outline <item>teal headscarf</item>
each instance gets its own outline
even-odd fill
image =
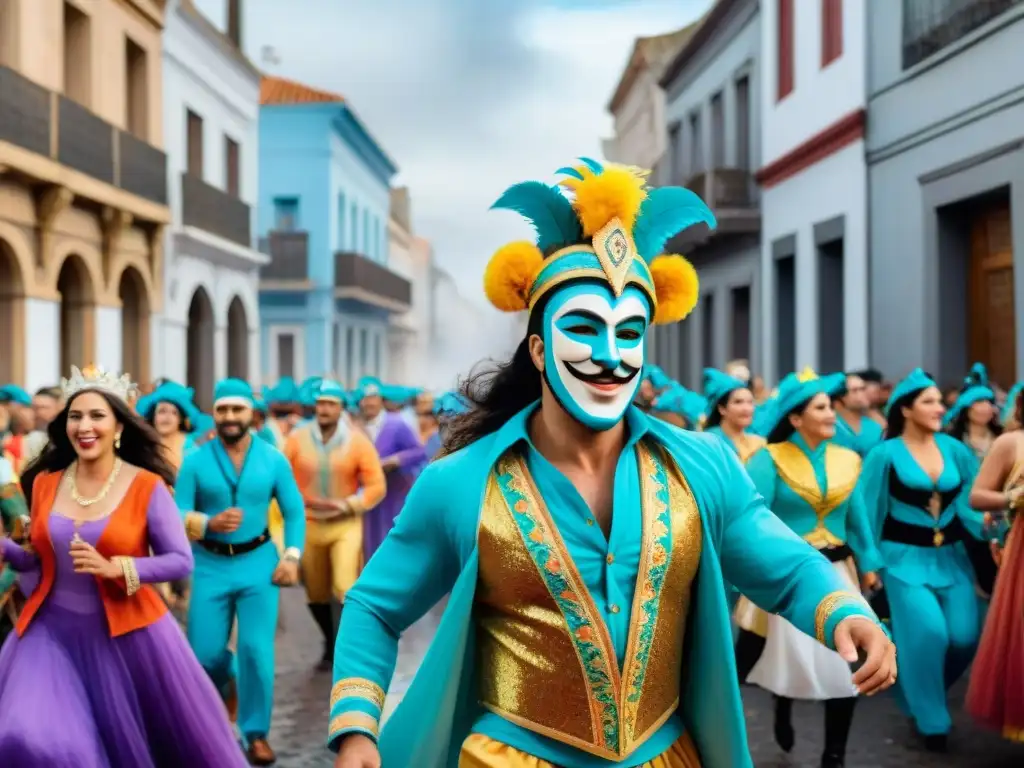
[[[20,405],[27,406],[31,406],[32,402],[31,396],[22,388],[14,384],[8,384],[0,387],[0,402],[13,402]]]
[[[166,381],[150,394],[140,398],[136,405],[137,413],[147,420],[151,420],[159,403],[169,403],[178,409],[186,423],[186,431],[195,431],[197,417],[200,413],[193,400],[194,394],[194,389],[172,381]]]
[[[263,397],[270,407],[282,405],[293,405],[299,402],[299,389],[293,378],[289,377],[283,377],[275,387],[263,387]]]
[[[889,399],[885,407],[885,413],[887,417],[891,408],[899,401],[912,394],[920,392],[928,388],[937,386],[934,380],[919,367],[912,371],[894,387]]]
[[[955,421],[960,414],[976,403],[984,401],[995,402],[995,394],[989,385],[987,371],[983,363],[975,363],[972,367],[970,372],[966,378],[960,394],[952,406],[944,416],[943,425],[947,426]]]
[[[770,408],[766,409],[762,420],[758,426],[769,436],[781,423],[784,418],[819,394],[826,394],[833,398],[842,393],[846,385],[846,378],[844,373],[836,373],[823,376],[818,376],[809,370],[800,374],[790,373],[780,382],[777,394]]]
[[[707,408],[707,401],[703,396],[690,390],[678,383],[673,383],[672,387],[658,396],[652,405],[652,410],[676,414],[684,417],[691,427],[697,428],[701,423]]]
[[[747,388],[748,384],[740,379],[713,368],[705,368],[703,389],[707,404],[706,405],[705,418],[710,419],[718,407],[729,394],[737,390]]]

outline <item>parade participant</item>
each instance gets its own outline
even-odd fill
[[[0,400],[4,405],[8,419],[6,431],[3,437],[3,453],[12,460],[16,472],[20,472],[26,464],[25,456],[31,448],[26,446],[26,439],[34,424],[34,415],[31,410],[32,399],[25,390],[13,383],[0,387]]]
[[[176,470],[180,467],[185,455],[194,448],[194,440],[191,434],[193,430],[192,422],[197,410],[193,402],[193,390],[173,382],[164,382],[152,393],[141,398],[137,404],[137,413],[151,425],[160,437],[167,459]]]
[[[767,511],[736,458],[714,437],[684,433],[630,406],[640,382],[648,324],[679,321],[697,303],[696,273],[681,257],[659,255],[669,237],[698,221],[715,221],[698,197],[682,188],[647,189],[638,171],[585,161],[581,168],[563,169],[575,190],[574,202],[546,183],[515,185],[495,204],[529,216],[538,231],[537,243],[513,243],[497,251],[486,270],[485,289],[493,305],[507,311],[530,309],[526,335],[509,363],[470,378],[465,391],[473,407],[449,427],[444,456],[425,468],[392,532],[349,594],[335,658],[329,738],[339,768],[416,766],[420,768],[589,768],[614,762],[624,768],[748,768],[751,764],[733,658],[723,576],[769,609],[783,614],[852,660],[861,646],[869,659],[854,678],[866,693],[887,686],[896,673],[891,645],[859,594],[846,591],[830,565]],[[375,745],[384,693],[393,674],[397,637],[450,590],[447,608],[422,668]]]
[[[27,506],[12,462],[8,458],[0,457],[0,537],[7,536],[18,543],[23,539],[27,526]],[[9,566],[0,564],[0,644],[13,629],[17,618],[16,601],[18,600],[17,589],[17,573]]]
[[[677,427],[694,431],[702,429],[704,424],[707,405],[706,398],[678,383],[674,383],[655,398],[649,409],[650,414]]]
[[[859,481],[883,563],[880,573],[891,614],[891,628],[902,662],[898,693],[930,751],[945,751],[951,724],[945,693],[968,667],[977,643],[980,623],[979,600],[975,588],[975,575],[965,543],[970,537],[982,538],[982,516],[968,507],[968,490],[977,470],[977,459],[964,444],[941,432],[944,410],[939,389],[931,378],[918,367],[894,387],[886,412],[888,423],[884,441],[867,456]]]
[[[268,424],[278,437],[278,444],[283,446],[283,441],[301,417],[301,411],[299,403],[299,389],[292,377],[283,377],[274,388],[263,387],[263,395],[269,409],[269,419]]]
[[[995,402],[997,397],[989,385],[986,368],[982,363],[976,363],[967,377],[959,395],[951,408],[947,411],[944,421],[947,432],[972,450],[979,462],[984,458],[1003,429]]]
[[[727,445],[737,454],[741,462],[745,462],[758,450],[766,444],[764,438],[747,432],[753,422],[754,406],[754,399],[746,379],[741,379],[708,367],[704,372],[704,394],[707,404],[704,416],[704,431],[715,434],[725,440]]]
[[[305,502],[306,535],[302,569],[309,609],[324,637],[324,650],[321,662],[322,669],[331,670],[338,623],[346,594],[354,583],[362,567],[363,517],[380,503],[386,492],[385,477],[377,451],[365,433],[352,428],[343,412],[345,393],[339,383],[324,380],[316,396],[316,417],[313,422],[292,432],[283,448]]]
[[[317,393],[323,378],[318,376],[306,378],[299,387],[298,401],[301,415],[300,419],[295,423],[294,428],[311,423],[316,420],[316,411]]]
[[[237,699],[237,720],[251,764],[270,765],[277,759],[267,740],[273,703],[274,648],[279,602],[279,586],[295,585],[306,530],[302,498],[284,454],[251,433],[253,393],[247,382],[228,378],[218,383],[213,394],[217,437],[184,458],[175,488],[175,500],[184,514],[186,532],[193,543],[195,566],[188,615],[188,638],[202,666],[220,690],[231,710]],[[268,528],[268,509],[273,498],[279,502],[284,517],[286,549],[282,558],[272,542]],[[234,657],[227,647],[235,618],[238,626],[237,645],[238,681],[233,678]]]
[[[836,432],[836,418],[831,402],[846,387],[843,373],[822,377],[791,374],[781,381],[766,449],[755,454],[747,463],[747,470],[764,502],[786,525],[826,557],[849,592],[859,591],[856,564],[864,572],[875,572],[882,564],[857,485],[862,463],[858,453],[831,442]],[[825,768],[840,768],[844,765],[847,741],[853,717],[856,692],[850,681],[848,664],[839,654],[814,642],[781,616],[770,616],[763,651],[745,679],[775,694],[774,734],[778,745],[788,753],[795,743],[791,715],[793,699],[825,701],[825,737],[821,765]]]
[[[8,539],[2,542],[2,556],[19,572],[36,571],[40,577],[20,616],[16,631],[0,651],[0,765],[22,768],[107,768],[111,766],[245,766],[219,698],[151,584],[187,577],[194,564],[167,484],[174,481],[174,470],[164,459],[157,436],[127,405],[131,381],[91,367],[81,371],[74,367],[62,386],[66,405],[49,426],[49,443],[21,480],[31,499],[31,549],[22,549]]]
[[[887,385],[881,372],[871,367],[854,372],[865,383],[868,405],[867,416],[878,423],[884,429],[886,425],[885,408],[888,401]]]
[[[385,411],[380,381],[367,377],[361,382],[358,398],[364,429],[374,444],[387,478],[386,495],[373,514],[363,518],[363,546],[364,562],[368,562],[392,528],[396,517],[401,510],[412,485],[426,461],[425,448],[401,415]]]
[[[1008,511],[1010,529],[1003,548],[998,554],[1000,574],[996,581],[979,646],[973,662],[965,707],[975,719],[1013,741],[1024,742],[1024,543],[1021,539],[1020,509],[1024,504],[1024,433],[1014,430],[998,437],[983,462],[971,491],[970,502],[972,508],[1000,515]],[[1019,389],[1011,390],[1016,423],[1024,423],[1024,400]]]
[[[862,378],[857,373],[847,373],[845,379],[845,389],[836,398],[834,404],[836,415],[836,432],[834,440],[837,444],[855,451],[863,458],[883,439],[883,427],[876,421],[868,416],[869,404],[867,386]]]

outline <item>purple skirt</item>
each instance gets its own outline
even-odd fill
[[[24,768],[230,768],[247,765],[218,693],[198,662],[170,613],[149,627],[115,638],[110,638],[104,613],[75,613],[48,600],[21,639],[13,633],[0,650],[0,766]]]

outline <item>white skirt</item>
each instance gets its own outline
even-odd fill
[[[807,700],[823,700],[857,696],[850,666],[839,654],[818,643],[816,639],[803,633],[782,617],[773,614],[770,618],[764,651],[748,676],[747,681],[782,697]],[[836,571],[853,591],[859,591],[855,579],[856,572],[851,560],[833,563]]]

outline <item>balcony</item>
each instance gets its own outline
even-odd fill
[[[167,206],[166,155],[160,150],[106,122],[84,107],[59,94],[46,90],[9,68],[0,66],[0,141],[43,157],[149,202]],[[55,166],[48,167],[19,158],[16,152],[8,151],[0,155],[0,163],[44,183],[62,183],[61,171]],[[132,214],[164,221],[166,216],[143,204],[133,206]],[[98,202],[119,207],[116,197],[97,188],[88,194]]]
[[[270,256],[270,262],[260,269],[261,289],[304,289],[310,287],[309,274],[309,237],[306,231],[271,231],[266,238],[260,239],[260,250]]]
[[[714,212],[718,225],[713,233],[703,225],[698,225],[670,240],[666,250],[672,252],[687,252],[707,241],[711,236],[734,235],[755,235],[760,233],[760,210],[756,184],[750,171],[731,168],[721,168],[702,172],[690,178],[684,185],[699,195]]]
[[[1024,6],[1024,0],[933,0],[928,3],[922,3],[917,0],[903,0],[903,29],[902,58],[903,68],[907,69],[927,59],[963,38],[995,18],[1016,7]]]
[[[349,299],[395,312],[405,312],[412,306],[412,286],[409,281],[380,264],[369,259],[362,254],[351,252],[335,252],[335,297],[342,299]]]
[[[251,211],[248,204],[206,183],[201,179],[184,172],[181,177],[182,190],[182,222],[184,226],[197,228],[225,239],[248,249],[252,246],[251,231]]]

